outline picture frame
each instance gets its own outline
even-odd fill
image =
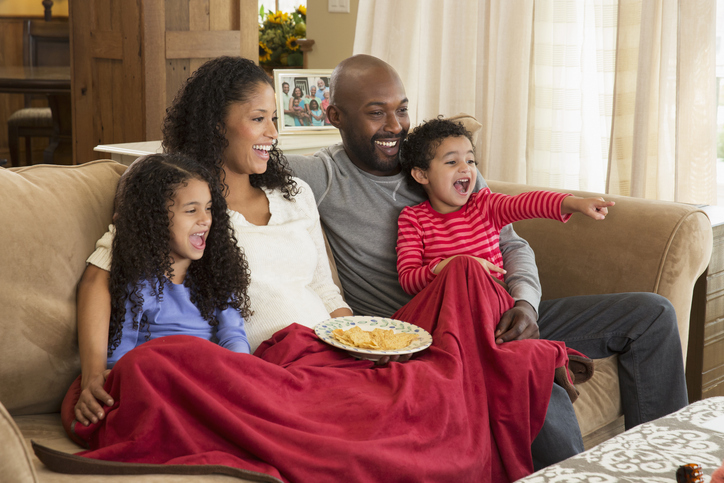
[[[277,105],[278,127],[280,135],[289,134],[326,134],[339,132],[336,128],[330,124],[326,117],[326,110],[323,106],[329,102],[329,81],[332,73],[332,69],[276,69],[273,71]],[[321,98],[317,93],[321,87],[324,93]],[[297,98],[300,102],[294,102]],[[326,98],[327,102],[323,102]]]

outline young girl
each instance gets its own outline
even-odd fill
[[[195,161],[180,155],[154,155],[137,162],[122,184],[118,193],[115,219],[116,235],[113,242],[110,278],[111,306],[108,351],[109,369],[124,354],[147,340],[174,334],[192,335],[210,340],[235,352],[250,352],[243,317],[248,315],[248,299],[246,294],[249,278],[246,262],[235,240],[221,189],[211,175]]]
[[[169,335],[191,335],[212,341],[234,352],[250,353],[244,321],[250,312],[247,292],[249,273],[246,259],[237,245],[219,181],[197,162],[178,154],[157,154],[135,162],[120,182],[116,198],[115,228],[109,284],[111,299],[111,314],[107,342],[107,373],[124,354],[147,341]],[[80,376],[70,389],[63,404],[63,423],[72,438],[71,424],[75,416],[73,410],[80,392]]]
[[[579,212],[598,220],[604,219],[610,206],[615,203],[595,198],[582,198],[566,194],[538,191],[512,196],[491,192],[487,187],[473,194],[477,172],[471,134],[459,123],[442,119],[433,119],[416,128],[402,144],[400,154],[402,168],[411,184],[423,187],[429,199],[421,204],[403,209],[398,219],[397,266],[400,283],[403,289],[411,295],[417,294],[435,278],[451,259],[461,255],[470,256],[478,260],[489,273],[503,283],[504,277],[503,261],[498,242],[501,227],[516,221],[533,218],[549,218],[566,222],[572,213]]]
[[[310,114],[312,118],[312,126],[323,126],[325,117],[324,111],[320,109],[318,101],[315,99],[309,103]]]

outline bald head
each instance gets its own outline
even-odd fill
[[[332,73],[330,80],[330,104],[337,105],[344,104],[346,100],[350,98],[350,94],[359,91],[359,86],[392,81],[402,87],[402,83],[395,69],[387,63],[376,57],[364,54],[360,54],[348,58],[339,63]]]
[[[375,175],[382,176],[392,175],[399,172],[399,147],[409,128],[408,102],[402,82],[396,71],[387,63],[375,57],[367,55],[357,55],[344,60],[333,71],[330,81],[330,102],[327,108],[327,115],[331,124],[339,129],[345,150],[352,162],[361,169]]]

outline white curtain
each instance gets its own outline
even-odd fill
[[[616,43],[616,0],[569,1],[539,0],[535,2],[533,30],[533,46],[529,109],[530,129],[528,133],[527,182],[533,185],[604,192],[605,188],[611,127]]]
[[[473,113],[483,126],[476,148],[482,174],[493,179],[559,188],[607,192],[651,198],[710,204],[716,203],[715,174],[715,0],[395,0],[360,0],[354,52],[371,54],[386,60],[398,70],[406,87],[413,125],[439,114]]]

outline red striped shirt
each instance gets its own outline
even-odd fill
[[[397,267],[400,284],[407,293],[415,295],[436,277],[432,271],[439,262],[454,255],[468,255],[486,259],[503,269],[503,260],[499,245],[499,232],[505,226],[519,220],[535,218],[548,218],[566,222],[571,215],[561,215],[561,205],[564,198],[571,195],[544,191],[535,191],[513,196],[491,192],[488,187],[476,193],[473,193],[466,204],[458,211],[446,214],[437,213],[428,200],[418,205],[404,208],[398,219]],[[504,274],[491,272],[496,277],[503,281]]]

